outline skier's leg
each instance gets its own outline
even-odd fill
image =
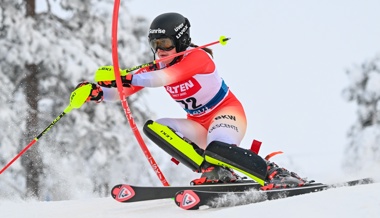
[[[194,171],[199,172],[201,166],[204,161],[203,154],[204,150],[197,146],[192,140],[202,143],[202,138],[206,139],[206,130],[202,126],[195,122],[190,120],[180,119],[167,119],[165,120],[158,120],[161,123],[156,122],[150,120],[145,123],[143,130],[146,135],[156,144],[160,147],[170,155]],[[199,134],[198,139],[195,138],[189,139],[186,134],[186,138],[182,136],[181,128],[175,128],[179,126],[183,129],[185,127]],[[166,125],[160,124],[165,122],[171,124],[170,128]],[[182,129],[182,131],[187,131],[189,130]]]
[[[260,183],[264,185],[264,179],[266,175],[266,164],[263,159],[249,150],[238,147],[242,140],[245,134],[247,125],[245,113],[240,103],[236,101],[236,103],[221,108],[214,114],[208,129],[207,143],[208,145],[205,151],[205,160],[211,164],[231,168],[243,173]],[[203,176],[209,176],[206,172]]]
[[[279,167],[275,163],[265,160],[250,150],[238,147],[244,134],[246,124],[244,115],[239,108],[230,108],[226,107],[221,110],[218,113],[211,124],[208,133],[208,145],[204,153],[204,155],[206,162],[216,165],[234,169],[248,176],[263,185],[267,184],[269,188],[291,186],[299,186],[304,184],[306,180],[300,178],[296,173],[290,172],[284,168]]]
[[[208,128],[207,135],[207,144],[212,145],[216,144],[218,148],[218,142],[230,145],[232,144],[239,145],[246,131],[246,119],[244,111],[240,103],[235,101],[234,104],[224,105],[206,116],[198,117],[187,117],[190,119]],[[215,182],[233,182],[242,178],[233,172],[226,164],[220,164],[220,161],[212,161],[209,156],[210,161],[204,163],[201,167],[202,174],[200,179],[192,180],[196,184]],[[230,152],[226,154],[222,154],[228,156],[233,153]]]
[[[197,122],[192,120],[181,118],[161,118],[154,121],[162,125],[168,126],[169,127],[174,131],[184,136],[192,142],[193,142],[198,146],[203,149],[205,149],[207,145],[207,129]]]
[[[235,106],[230,106],[224,107],[220,109],[214,114],[208,129],[207,141],[207,145],[214,141],[219,141],[239,146],[246,132],[247,124],[246,117],[243,108],[239,105]]]

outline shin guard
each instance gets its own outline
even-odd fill
[[[234,169],[248,176],[260,184],[264,186],[264,182],[267,172],[267,166],[266,161],[259,156],[253,152],[249,150],[237,147],[237,146],[217,141],[212,141],[208,146],[205,151],[205,160],[209,163],[230,168]]]
[[[151,120],[148,120],[145,124],[143,130],[147,137],[153,141],[157,145],[170,155],[194,171],[200,171],[200,166],[204,162],[203,153],[205,151],[193,143],[187,141],[178,135],[171,129],[167,126],[158,123]]]

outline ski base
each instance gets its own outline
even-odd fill
[[[354,180],[346,182],[328,185],[319,183],[304,185],[306,186],[291,188],[275,189],[264,191],[260,190],[237,192],[222,192],[212,191],[190,190],[182,190],[176,193],[175,197],[175,201],[176,205],[183,209],[188,210],[194,210],[198,209],[203,206],[208,207],[214,208],[221,207],[227,207],[246,204],[262,202],[262,201],[278,199],[283,198],[305,194],[322,191],[331,188],[346,186],[353,186],[363,184],[369,184],[374,182],[371,178],[366,178],[364,179]]]

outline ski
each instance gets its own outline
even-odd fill
[[[168,198],[173,198],[178,191],[185,190],[191,190],[219,192],[240,192],[245,191],[249,189],[258,189],[262,186],[252,180],[244,180],[239,182],[226,184],[220,183],[209,184],[205,185],[183,186],[166,186],[162,187],[140,186],[136,186],[125,184],[120,184],[113,187],[111,191],[111,196],[117,201],[125,203],[132,202],[151,200],[163,199]]]
[[[186,210],[196,210],[203,206],[214,208],[221,207],[228,207],[247,204],[283,198],[304,194],[306,194],[344,186],[353,186],[363,184],[369,184],[374,182],[371,178],[364,178],[340,183],[332,184],[311,183],[300,187],[267,190],[265,191],[259,190],[226,192],[195,190],[182,190],[176,193],[174,200],[175,200],[176,205]]]

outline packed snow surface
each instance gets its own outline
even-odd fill
[[[321,192],[286,198],[282,199],[232,207],[218,208],[205,208],[195,211],[186,211],[177,207],[172,199],[159,200],[130,203],[119,203],[110,197],[104,198],[93,198],[65,201],[40,202],[36,201],[4,200],[0,200],[0,211],[1,217],[8,218],[69,218],[109,218],[124,217],[143,218],[154,217],[177,218],[179,217],[184,218],[190,217],[205,218],[216,217],[221,218],[242,217],[267,217],[276,216],[296,218],[327,217],[337,217],[354,218],[379,217],[380,211],[380,183],[356,186],[352,187],[342,187],[328,190]]]

